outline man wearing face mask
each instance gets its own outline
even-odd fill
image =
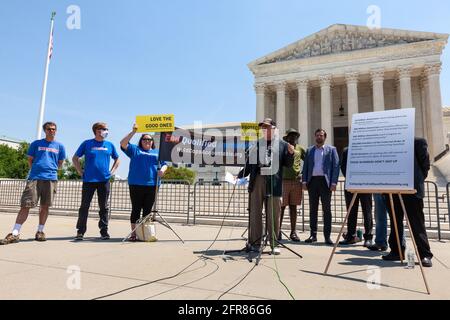
[[[100,219],[99,224],[101,239],[106,240],[110,239],[108,232],[108,216],[109,206],[108,202],[110,189],[110,179],[117,169],[120,163],[118,154],[114,146],[111,142],[104,140],[107,138],[109,131],[106,123],[99,122],[94,124],[92,128],[95,138],[83,142],[76,152],[73,158],[73,163],[78,172],[83,178],[82,198],[77,225],[77,235],[75,240],[82,241],[87,228],[87,222],[90,204],[96,190],[100,209],[99,213]],[[85,156],[85,167],[81,169],[80,158]],[[111,157],[114,161],[112,168],[110,169],[110,161]]]

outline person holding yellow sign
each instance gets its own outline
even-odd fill
[[[154,138],[148,134],[142,134],[137,145],[131,144],[130,141],[138,130],[138,127],[135,123],[131,132],[120,141],[121,149],[131,160],[129,170],[128,181],[132,206],[132,210],[130,218],[131,226],[132,231],[135,230],[137,221],[141,218],[141,212],[143,213],[142,217],[148,216],[151,212],[155,200],[156,190],[160,183],[158,177],[161,178],[167,169],[166,162],[159,163],[159,151],[155,149]],[[133,242],[137,240],[135,232],[133,232],[128,240]]]

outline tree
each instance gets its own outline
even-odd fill
[[[63,164],[62,168],[58,171],[58,179],[61,180],[80,180],[81,178],[73,164],[67,159],[66,159]],[[84,167],[84,158],[80,159],[80,164],[83,169]]]
[[[24,179],[27,177],[29,170],[27,152],[29,147],[29,143],[23,142],[17,150],[6,145],[0,145],[0,178],[20,179]]]
[[[196,173],[195,172],[189,169],[180,167],[178,168],[172,167],[168,167],[168,168],[164,175],[163,180],[183,180],[187,181],[191,184],[195,183],[195,179]]]

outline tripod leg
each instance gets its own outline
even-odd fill
[[[160,222],[161,224],[172,231],[184,245],[185,242],[183,240],[175,231],[165,219],[157,212],[155,212],[164,222],[164,224]]]
[[[258,256],[257,255],[255,264],[258,265],[259,265],[259,263],[261,259],[262,254],[267,242],[267,237],[268,237],[267,233],[263,236],[263,240],[259,249]]]
[[[290,248],[286,246],[286,245],[282,243],[277,240],[274,241],[277,243],[277,244],[291,252],[300,258],[303,258],[303,256],[302,256]]]
[[[356,200],[358,193],[353,194],[353,198],[349,207],[347,211],[347,214],[344,220],[339,233],[338,237],[336,241],[333,249],[329,259],[325,270],[324,273],[327,274],[333,257],[336,251],[337,247],[339,243],[339,239],[340,239],[344,229],[347,223],[348,219],[348,218]]]
[[[425,285],[428,295],[432,294],[430,292],[430,291],[425,275],[421,259],[420,258],[420,257],[415,239],[413,234],[413,230],[412,230],[408,215],[407,214],[402,195],[399,195],[400,200],[404,214],[405,215],[409,230],[410,230],[412,240],[417,258],[418,258],[421,271],[422,275]]]
[[[401,245],[399,237],[398,228],[396,217],[395,208],[394,209],[393,195],[391,194],[389,194],[391,207],[393,219],[393,221],[395,233],[396,238],[401,262],[403,265],[404,260],[403,258],[403,254],[401,249]]]

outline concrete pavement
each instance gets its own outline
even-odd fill
[[[122,291],[105,299],[165,299],[198,300],[217,299],[222,295],[222,299],[291,299],[289,292],[278,279],[277,269],[281,279],[295,299],[450,299],[450,242],[431,241],[432,250],[435,254],[434,267],[425,271],[432,294],[427,296],[419,267],[409,270],[397,263],[388,263],[381,260],[380,254],[371,252],[359,245],[346,248],[338,248],[327,277],[323,273],[332,248],[321,244],[311,245],[286,243],[305,258],[301,259],[283,248],[280,256],[263,255],[260,265],[254,268],[254,263],[248,262],[246,254],[232,254],[224,256],[223,251],[243,248],[246,242],[241,238],[244,228],[223,227],[215,244],[201,257],[217,235],[219,226],[190,226],[178,224],[172,225],[185,242],[181,243],[171,231],[157,223],[157,243],[121,243],[122,238],[129,233],[129,222],[122,220],[112,220],[110,224],[111,241],[99,241],[97,221],[90,218],[85,241],[78,243],[73,242],[76,221],[75,217],[50,216],[46,228],[48,242],[40,243],[33,241],[38,219],[32,214],[22,229],[22,240],[19,244],[0,246],[0,299],[92,299]],[[14,224],[15,214],[0,212],[0,236],[5,236]],[[305,239],[308,235],[299,233],[300,238]]]

